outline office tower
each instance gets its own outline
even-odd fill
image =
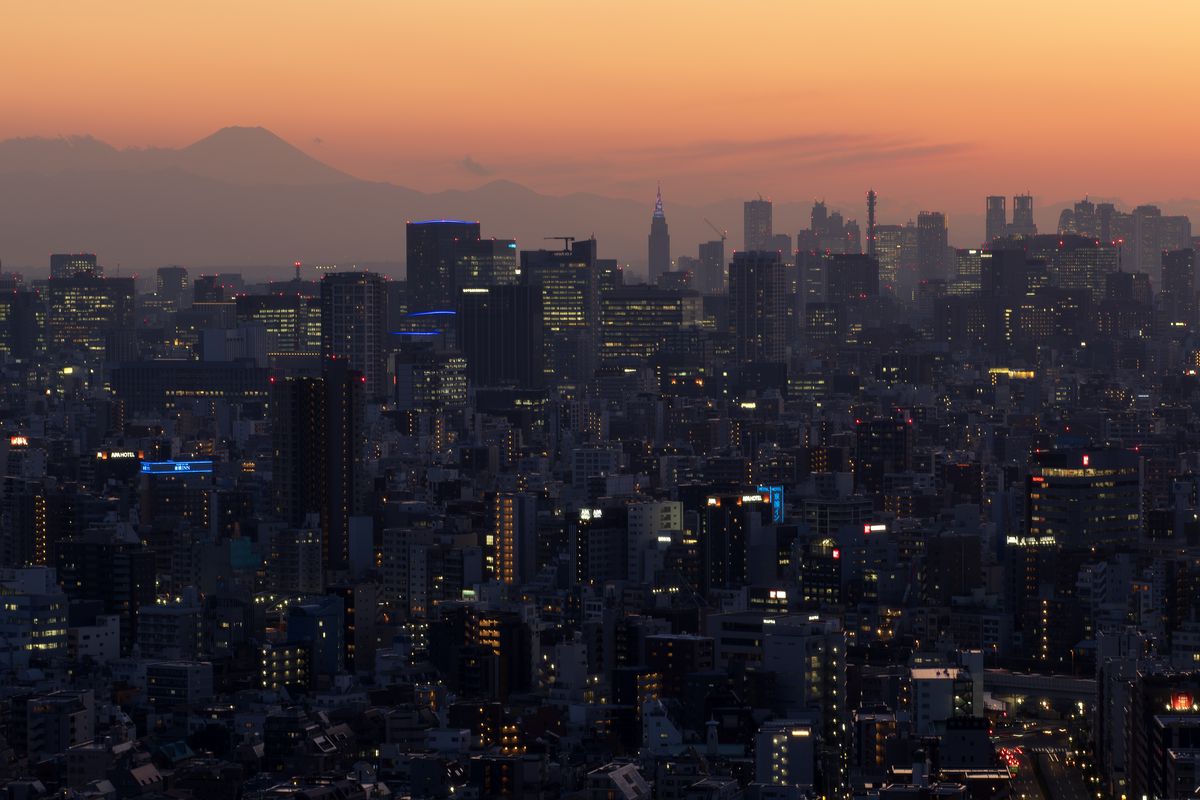
[[[598,355],[601,362],[616,362],[636,366],[644,365],[654,358],[664,346],[684,329],[698,324],[702,318],[700,297],[698,293],[688,290],[669,290],[656,287],[627,286],[605,294],[600,298]]]
[[[54,278],[47,282],[48,309],[47,322],[48,327],[47,348],[57,351],[66,350],[77,350],[92,358],[104,358],[107,334],[115,331],[133,328],[135,287],[133,278],[103,278],[82,272],[72,277]]]
[[[167,266],[158,269],[156,275],[156,293],[160,298],[176,305],[181,304],[189,286],[187,269],[179,266]]]
[[[516,283],[518,278],[518,261],[517,244],[513,239],[461,239],[453,244],[453,278],[452,282],[455,292],[449,299],[449,304],[441,308],[453,309],[458,293],[468,288],[476,288],[497,285],[508,285]]]
[[[323,361],[336,360],[348,362],[350,368],[359,372],[364,378],[367,397],[373,400],[386,396],[386,364],[384,346],[385,341],[386,299],[385,281],[379,274],[367,272],[344,272],[324,275],[321,283],[321,356]]]
[[[1192,236],[1190,219],[1186,216],[1171,216],[1165,215],[1160,219],[1159,242],[1160,251],[1169,251],[1186,249],[1192,246]]]
[[[725,293],[726,284],[724,246],[726,242],[722,239],[701,243],[699,247],[699,254],[700,268],[697,275],[696,286],[699,291],[705,294]]]
[[[260,295],[240,295],[235,300],[238,322],[261,324],[265,331],[268,358],[287,357],[284,361],[303,356],[315,358],[320,354],[320,302],[293,294],[264,294]]]
[[[365,497],[364,449],[365,445],[363,382],[360,374],[350,369],[344,360],[327,360],[321,377],[293,377],[276,380],[272,387],[271,405],[273,445],[272,480],[276,514],[285,524],[298,528],[305,526],[311,515],[317,515],[321,530],[325,571],[345,569],[349,562],[349,540],[350,518],[363,513]]]
[[[596,243],[594,239],[571,242],[567,249],[556,251],[521,251],[522,280],[528,285],[537,287],[541,292],[542,314],[546,348],[546,373],[550,385],[560,388],[580,389],[591,376],[594,353],[594,327],[597,314],[598,291],[596,269]]]
[[[539,388],[546,385],[545,330],[543,324],[542,293],[536,285],[515,285],[465,289],[460,295],[457,319],[458,343],[466,360],[468,380],[472,386],[493,387],[511,384],[520,388]]]
[[[771,201],[760,199],[744,202],[744,247],[745,251],[768,250],[768,239],[773,235],[773,210]]]
[[[473,242],[480,239],[480,223],[457,220],[430,220],[406,223],[406,276],[409,294],[409,308],[411,312],[453,309],[456,301],[455,268],[458,242]]]
[[[46,311],[42,296],[38,292],[20,289],[0,293],[0,355],[7,360],[17,360],[26,361],[33,358],[44,346],[43,332],[46,318]]]
[[[1047,262],[1052,282],[1060,288],[1085,290],[1090,293],[1093,303],[1098,304],[1104,299],[1107,276],[1119,269],[1119,253],[1117,248],[1088,237],[1064,234],[1056,236],[1035,236],[1027,254],[1032,258],[1039,258]]]
[[[753,251],[735,253],[729,268],[729,290],[736,356],[739,362],[783,362],[786,358],[787,347],[786,334],[788,303],[785,270],[777,252]]]
[[[826,302],[826,273],[829,261],[824,254],[803,250],[798,250],[795,256],[794,263],[797,286],[797,307],[802,311],[807,306]]]
[[[825,271],[826,301],[834,303],[838,303],[878,296],[880,287],[879,262],[871,256],[860,254],[832,254],[825,257]]]
[[[904,226],[898,225],[877,225],[875,232],[875,255],[879,264],[879,276],[881,293],[895,294],[901,266],[904,246]]]
[[[981,288],[981,271],[982,259],[984,251],[979,249],[957,249],[955,260],[955,280],[949,294],[971,294],[979,292]]]
[[[1086,198],[1076,203],[1072,208],[1064,209],[1060,214],[1058,230],[1058,234],[1073,234],[1093,238],[1100,238],[1096,205]],[[1106,242],[1110,240],[1103,238]]]
[[[1008,235],[1029,237],[1037,234],[1037,230],[1033,215],[1033,197],[1029,195],[1018,195],[1013,198],[1013,219],[1008,231]]]
[[[1162,256],[1162,287],[1161,292],[1164,321],[1169,331],[1178,332],[1188,332],[1196,328],[1196,318],[1195,251],[1189,248],[1165,252]]]
[[[877,257],[876,242],[876,206],[877,196],[874,190],[870,189],[867,195],[868,218],[867,241],[867,255],[873,257]]]
[[[671,270],[670,249],[670,238],[662,202],[661,187],[659,187],[654,208],[648,242],[648,279],[650,284],[655,284],[659,276]]]
[[[917,221],[917,259],[918,273],[921,280],[945,277],[948,272],[948,235],[945,216],[940,212],[920,212]]]
[[[1137,542],[1142,528],[1142,489],[1140,455],[1131,451],[1098,449],[1079,451],[1052,451],[1035,454],[1026,485],[1027,506],[1026,527],[1030,540],[1039,545],[1050,545],[1075,550],[1089,551],[1098,546]]]
[[[985,246],[990,246],[992,242],[1007,235],[1008,231],[1006,204],[1006,196],[994,196],[986,197],[985,232]]]
[[[103,269],[98,266],[96,254],[84,253],[65,254],[60,253],[50,255],[50,279],[73,278],[77,276],[85,276],[98,278],[103,276]]]
[[[1124,266],[1131,271],[1148,273],[1153,281],[1159,276],[1161,267],[1161,209],[1152,205],[1143,205],[1135,208],[1131,214],[1132,230],[1132,238],[1125,239],[1125,252],[1131,260]]]
[[[394,402],[397,410],[430,409],[459,409],[466,405],[468,398],[467,360],[457,352],[434,346],[432,342],[420,337],[415,341],[404,342],[393,358]]]

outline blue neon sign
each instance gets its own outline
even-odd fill
[[[141,462],[141,472],[145,474],[211,474],[214,470],[214,463],[210,460],[195,460],[191,461],[169,461]]]

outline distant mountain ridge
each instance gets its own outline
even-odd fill
[[[200,177],[240,184],[317,185],[354,182],[358,179],[316,160],[265,128],[232,126],[220,130],[184,148],[136,148],[118,149],[89,135],[54,138],[22,138],[0,141],[0,173],[19,173],[32,172],[52,174],[75,170],[102,172],[122,171],[143,172],[178,170]]]
[[[601,255],[631,264],[634,280],[644,274],[653,196],[643,202],[582,192],[561,196],[546,195],[509,180],[495,179],[474,189],[427,193],[389,183],[363,180],[320,162],[263,127],[226,127],[184,148],[116,148],[91,136],[0,140],[0,260],[6,269],[22,269],[32,276],[46,273],[49,252],[95,251],[105,265],[121,265],[123,273],[148,273],[165,264],[215,268],[278,264],[278,270],[247,277],[288,276],[292,262],[345,264],[373,262],[401,265],[405,259],[404,221],[444,217],[479,219],[484,236],[514,237],[525,250],[556,245],[544,237],[596,235]],[[705,218],[729,229],[727,254],[741,247],[742,202],[733,199],[696,207],[674,201],[666,185],[664,195],[674,257],[696,254],[698,243],[716,238]],[[808,224],[810,203],[775,203],[775,231],[793,234]],[[982,215],[954,214],[951,218],[952,240],[966,242],[974,230],[982,231]],[[890,208],[880,221],[899,222],[915,217],[916,210],[889,198]],[[842,207],[848,218],[857,218],[865,233],[865,208]],[[1039,225],[1058,211],[1040,208]]]

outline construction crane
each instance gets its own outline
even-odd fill
[[[546,240],[555,240],[564,242],[562,250],[564,252],[570,251],[572,243],[576,240],[576,237],[570,236],[548,236],[543,238]]]
[[[720,229],[712,222],[708,219],[704,217],[704,221],[720,236],[720,238],[723,244],[727,238],[727,232]]]

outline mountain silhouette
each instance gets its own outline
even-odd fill
[[[543,194],[510,180],[493,179],[473,189],[427,193],[393,184],[360,179],[322,163],[263,127],[226,127],[184,148],[117,148],[89,136],[0,140],[0,263],[34,276],[46,274],[48,252],[93,251],[107,266],[121,265],[123,274],[148,273],[165,264],[182,264],[196,269],[270,267],[268,271],[245,270],[249,278],[286,275],[292,263],[381,264],[394,277],[403,276],[405,220],[449,217],[481,220],[483,235],[516,238],[522,249],[558,246],[544,237],[596,235],[601,256],[632,264],[631,279],[644,275],[653,196],[651,184],[644,202],[580,192],[559,196]],[[673,257],[696,254],[697,243],[716,238],[705,217],[728,229],[727,255],[741,245],[742,201],[728,200],[696,207],[676,202],[664,186]],[[775,203],[775,231],[791,233],[808,226],[809,203]],[[892,201],[889,222],[915,217],[916,208]],[[982,220],[958,214],[953,223],[959,233],[982,226]],[[844,208],[865,230],[865,209]]]

